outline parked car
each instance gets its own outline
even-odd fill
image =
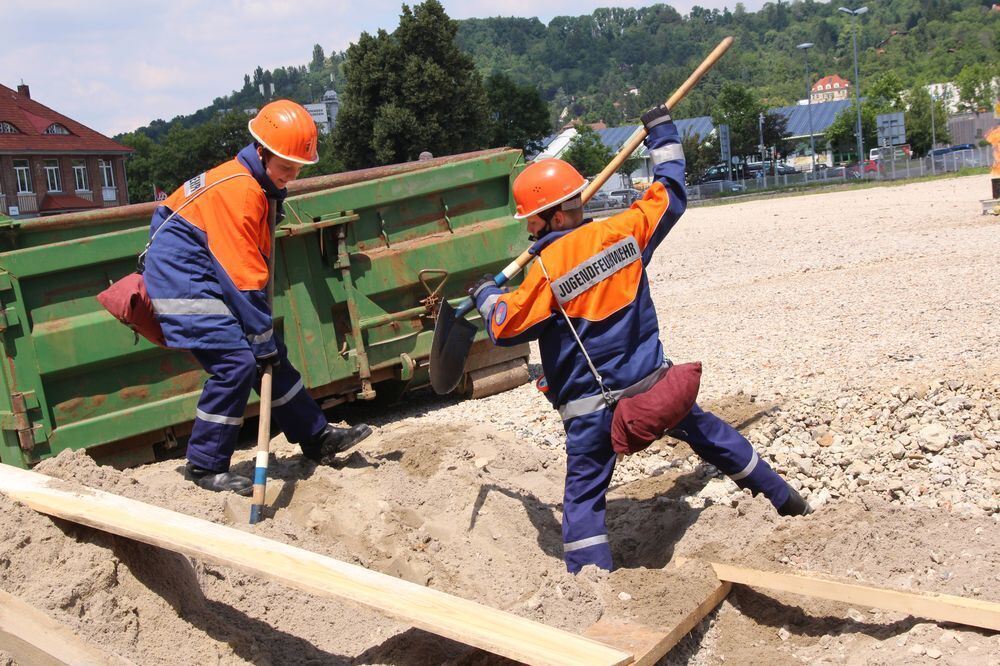
[[[612,209],[613,208],[619,207],[613,199],[605,192],[596,192],[593,196],[585,205],[585,210],[591,211]]]
[[[735,180],[729,180],[729,170],[728,165],[722,164],[718,164],[711,167],[699,178],[694,180],[693,184],[698,185],[703,185],[711,183],[720,183],[720,187],[719,191],[726,190],[735,192],[744,190],[744,185]],[[734,166],[732,173],[733,179],[740,178],[739,170]],[[745,172],[742,176],[746,177]]]
[[[615,190],[610,193],[610,197],[618,200],[622,203],[622,207],[628,207],[635,201],[641,198],[642,194],[638,190],[630,188],[630,189]]]
[[[970,151],[975,150],[976,146],[966,143],[933,149],[928,152],[927,156],[933,160],[934,165],[939,167],[954,166],[976,166],[976,154]]]
[[[845,170],[845,177],[852,178],[858,179],[869,174],[880,174],[884,172],[884,167],[878,161],[872,160],[865,160],[861,163],[856,163],[848,165]]]
[[[711,167],[699,178],[695,180],[695,184],[703,184],[711,182],[723,181],[729,179],[729,170],[728,165],[722,164],[716,164]],[[733,173],[734,180],[738,175],[734,168]]]
[[[790,175],[798,173],[796,169],[786,164],[779,163],[774,167],[770,161],[762,163],[758,162],[754,163],[747,163],[746,168],[750,177],[756,177],[763,171],[763,176],[771,177],[775,175]]]

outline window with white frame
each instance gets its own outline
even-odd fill
[[[72,165],[76,191],[90,191],[89,177],[86,164],[84,160],[74,160]]]
[[[0,121],[0,134],[15,134],[20,133],[16,126],[9,122],[5,121]]]
[[[61,177],[58,160],[54,159],[44,160],[43,165],[46,177],[46,182],[48,191],[53,192],[62,192]]]
[[[14,169],[16,178],[18,193],[34,193],[32,183],[30,165],[28,160],[13,160]]]
[[[57,123],[53,123],[44,130],[43,134],[54,135],[69,135],[72,133],[64,125]]]
[[[101,172],[103,187],[110,188],[115,187],[114,175],[112,162],[109,160],[99,160],[99,167]]]

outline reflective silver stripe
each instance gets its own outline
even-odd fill
[[[641,251],[635,238],[630,236],[608,247],[567,271],[560,277],[551,282],[551,288],[559,303],[564,304],[578,296],[603,280],[613,275],[622,269],[640,259]]]
[[[491,316],[492,310],[499,298],[500,294],[492,294],[484,301],[480,311],[483,316],[487,318]]]
[[[568,543],[564,544],[564,553],[569,552],[604,543],[608,543],[609,539],[607,533],[606,534],[594,536]]]
[[[265,332],[261,334],[257,335],[252,335],[248,336],[248,339],[251,344],[260,344],[264,343],[268,341],[272,338],[273,334],[273,329],[270,329]]]
[[[301,378],[292,388],[281,397],[272,401],[272,407],[280,407],[292,400],[298,392],[304,388]]]
[[[242,425],[243,421],[243,417],[233,417],[222,415],[210,414],[199,409],[196,409],[196,418],[209,422],[225,425]]]
[[[231,311],[222,300],[216,299],[152,299],[153,308],[156,314],[163,315],[231,315]]]
[[[557,409],[563,421],[603,410],[607,407],[603,395],[597,394],[568,402]],[[624,389],[611,391],[612,395],[617,399],[625,397],[630,397],[647,391],[658,381],[662,378],[670,366],[665,364],[638,382]]]
[[[739,472],[728,476],[734,481],[738,481],[750,475],[757,465],[759,461],[759,457],[756,451],[753,451],[751,458],[747,465]]]
[[[665,122],[668,122],[672,120],[672,116],[668,113],[657,118],[652,122],[646,126],[647,132],[654,127]]]
[[[682,145],[678,143],[665,145],[649,151],[650,158],[654,165],[669,161],[679,160],[684,158],[684,154]]]

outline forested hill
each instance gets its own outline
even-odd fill
[[[814,79],[834,72],[853,81],[851,17],[836,10],[841,4],[808,1],[768,3],[758,12],[748,12],[737,2],[732,11],[695,8],[685,17],[666,4],[648,7],[599,9],[587,16],[554,18],[547,26],[536,19],[508,18],[469,19],[459,22],[459,45],[472,55],[481,72],[504,71],[518,81],[538,85],[544,98],[560,108],[572,103],[573,115],[613,123],[637,117],[639,110],[666,99],[719,40],[731,33],[737,44],[685,103],[684,116],[707,115],[713,98],[724,81],[733,81],[751,88],[769,105],[789,104],[805,96],[803,53],[794,47],[803,41],[816,44],[808,53]],[[966,66],[997,68],[1000,57],[1000,11],[991,9],[992,0],[871,0],[868,13],[858,17],[859,54],[862,83],[892,69],[905,86],[955,80]],[[639,96],[626,94],[633,87],[640,91]]]
[[[852,80],[851,17],[837,11],[839,4],[805,1],[769,3],[757,12],[747,12],[738,1],[732,11],[695,8],[685,17],[665,3],[643,8],[602,8],[589,15],[554,18],[547,26],[537,19],[513,18],[468,19],[457,22],[459,46],[471,55],[482,75],[503,71],[518,82],[535,85],[556,113],[568,105],[573,116],[613,124],[636,119],[642,110],[665,99],[720,39],[728,34],[736,35],[737,43],[711,75],[691,94],[680,112],[685,116],[707,115],[723,82],[734,81],[750,88],[769,105],[785,105],[804,97],[804,61],[795,44],[813,41],[809,56],[813,79],[833,72]],[[978,69],[976,76],[997,76],[1000,59],[1000,11],[991,9],[992,0],[870,0],[868,13],[858,19],[862,88],[877,75],[893,70],[904,86],[956,80],[962,70]],[[258,67],[244,78],[242,87],[205,108],[170,121],[156,120],[137,131],[159,141],[171,126],[192,127],[200,125],[225,109],[257,107],[263,102],[258,86],[274,84],[276,96],[307,102],[319,100],[327,87],[342,92],[344,53],[326,54],[316,44],[310,63],[267,70]],[[640,94],[628,94],[634,87]]]

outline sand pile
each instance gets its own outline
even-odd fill
[[[1000,598],[1000,580],[982,580],[982,571],[1000,571],[993,518],[952,516],[894,505],[874,494],[862,496],[861,503],[835,502],[805,520],[780,520],[764,499],[746,496],[704,464],[688,468],[689,451],[661,443],[648,457],[670,462],[659,474],[618,485],[609,496],[609,526],[619,570],[610,574],[590,568],[576,578],[565,573],[561,560],[560,513],[563,467],[561,456],[485,426],[450,423],[435,427],[404,422],[379,429],[336,469],[314,467],[280,437],[273,445],[274,515],[252,531],[580,633],[604,615],[650,624],[670,624],[713,585],[705,571],[663,569],[675,553],[773,568],[791,566],[909,588]],[[0,497],[0,508],[8,518],[0,526],[0,585],[110,651],[140,663],[166,659],[174,663],[429,663],[482,661],[464,647],[405,627],[365,610],[295,592],[260,579],[46,517]],[[200,491],[181,478],[177,461],[123,471],[98,466],[82,452],[65,453],[39,466],[41,472],[247,530],[243,498]],[[773,614],[793,632],[805,622],[802,610],[755,595],[756,614],[737,629],[741,634],[773,634],[765,615]],[[730,638],[712,643],[708,623],[677,654],[707,659]],[[796,600],[849,633],[853,631],[847,607]],[[874,625],[913,628],[889,614],[870,618]],[[973,632],[959,632],[969,646],[990,640]],[[239,451],[237,469],[251,466],[251,451]],[[817,631],[797,646],[816,650]],[[719,617],[728,623],[736,607],[726,604]]]

